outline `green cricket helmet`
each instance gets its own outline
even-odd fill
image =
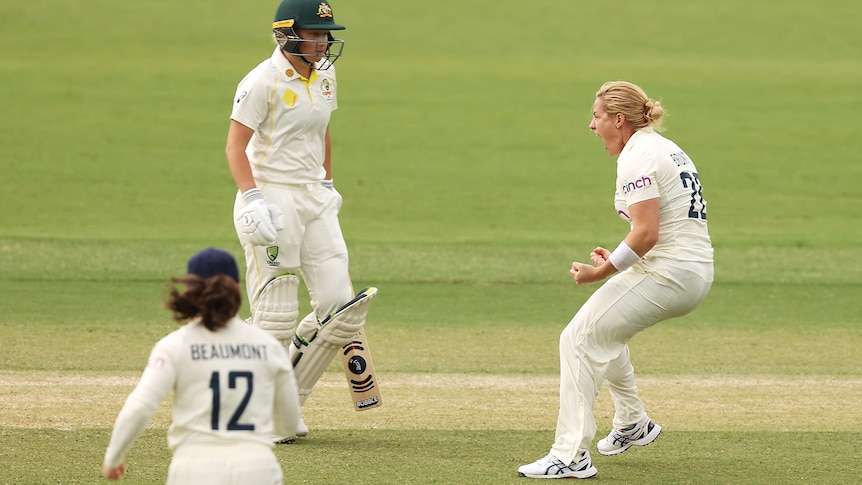
[[[303,42],[318,42],[313,40],[303,39],[297,34],[295,29],[316,30],[329,30],[326,52],[324,56],[327,61],[326,68],[340,56],[343,49],[344,41],[334,38],[331,33],[332,30],[345,30],[344,26],[335,23],[332,8],[327,0],[282,0],[277,9],[272,26],[276,42],[280,45],[285,52],[303,58],[316,56],[312,54],[306,54],[300,53],[300,47]]]

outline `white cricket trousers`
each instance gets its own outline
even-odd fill
[[[594,403],[602,383],[606,378],[615,407],[614,428],[621,428],[639,421],[646,416],[643,404],[638,396],[627,342],[637,333],[661,321],[687,314],[696,308],[704,299],[711,288],[713,277],[713,263],[683,262],[660,258],[647,258],[611,278],[592,294],[561,333],[560,340],[560,407],[554,444],[550,453],[565,463],[570,463],[584,451],[589,450],[597,430],[593,412]]]
[[[276,244],[272,246],[254,246],[247,243],[240,237],[245,255],[247,269],[245,281],[250,307],[255,308],[261,287],[279,275],[300,272],[309,293],[312,307],[318,315],[326,315],[354,297],[348,269],[348,251],[338,219],[337,199],[334,191],[324,187],[319,183],[292,185],[263,183],[259,187],[267,203],[278,205],[282,211],[286,228],[278,232]],[[234,207],[234,219],[238,235],[242,232],[236,223],[236,214],[245,205],[238,191]],[[316,318],[313,312],[304,319],[316,324]]]
[[[263,444],[246,441],[232,441],[224,443],[196,443],[184,445],[175,450],[169,467],[166,485],[281,485],[283,481],[283,472],[271,447]]]

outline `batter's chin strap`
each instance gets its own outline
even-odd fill
[[[315,64],[307,60],[305,56],[296,56],[294,57],[299,57],[299,59],[313,69],[315,68]]]

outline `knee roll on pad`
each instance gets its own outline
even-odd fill
[[[278,276],[266,284],[258,297],[256,306],[252,311],[251,324],[269,332],[281,341],[285,347],[289,347],[294,334],[297,323],[299,307],[298,298],[298,292],[299,280],[295,275],[287,274]]]

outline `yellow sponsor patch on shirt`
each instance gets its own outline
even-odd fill
[[[294,92],[288,89],[282,97],[283,100],[288,106],[293,107],[298,99],[298,95]]]

